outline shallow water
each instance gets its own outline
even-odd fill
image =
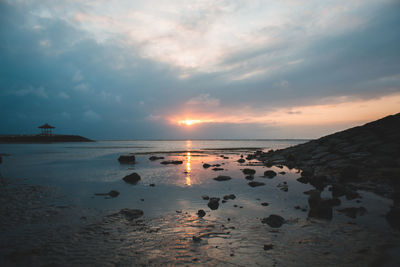
[[[106,141],[93,143],[71,144],[0,145],[0,153],[6,154],[0,171],[8,179],[24,178],[26,183],[57,187],[64,204],[74,208],[72,212],[57,212],[55,216],[81,217],[83,211],[94,218],[88,228],[75,234],[76,238],[60,242],[59,237],[45,237],[43,242],[52,244],[45,255],[41,255],[39,263],[52,262],[51,256],[62,265],[82,260],[82,251],[97,249],[85,258],[87,264],[176,264],[199,263],[209,265],[291,265],[306,266],[312,264],[362,266],[383,254],[380,248],[398,243],[398,237],[388,225],[383,215],[390,209],[391,201],[369,192],[359,192],[362,198],[349,201],[342,197],[340,207],[365,207],[367,211],[365,215],[349,218],[335,210],[332,221],[311,220],[307,217],[308,208],[307,196],[303,192],[314,188],[295,180],[300,176],[298,170],[277,166],[268,168],[254,160],[239,164],[238,159],[257,150],[284,148],[303,141],[279,141],[257,140],[231,141],[203,141]],[[123,218],[101,217],[124,208],[140,209],[144,211],[143,224],[132,225]],[[234,193],[236,198],[220,204],[218,210],[210,210],[201,196],[222,197]],[[261,219],[272,214],[279,214],[288,222],[277,230],[261,223]],[[242,171],[245,167],[255,169],[254,181],[265,182],[264,186],[251,188]],[[167,160],[183,160],[183,165],[162,165],[159,160],[151,162],[148,158],[152,155],[162,156]],[[121,164],[117,161],[118,155],[133,152],[136,156],[136,164]],[[123,182],[122,177],[135,171],[143,178],[136,186]],[[97,193],[105,193],[115,189],[121,193],[116,199],[93,195]],[[264,170],[284,172],[271,179],[263,177]],[[221,164],[219,171],[203,168],[202,163]],[[211,179],[219,175],[229,175],[232,180],[219,182]],[[195,213],[200,209],[206,210],[206,216],[201,220]],[[192,237],[209,233],[199,242],[193,242]],[[263,250],[264,244],[273,244],[275,248],[268,251]],[[331,197],[327,187],[321,196]],[[131,259],[137,253],[142,259]],[[302,262],[296,262],[297,257],[303,258]],[[287,185],[288,191],[280,190]],[[262,206],[265,201],[269,206]]]

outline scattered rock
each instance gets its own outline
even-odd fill
[[[124,181],[131,184],[137,184],[141,179],[140,175],[136,173],[131,173],[133,174],[128,175],[123,178]]]
[[[118,160],[120,163],[124,163],[128,164],[131,163],[135,163],[135,156],[131,154],[127,154],[129,155],[120,155],[118,159]]]
[[[113,198],[117,197],[120,193],[119,192],[115,190],[111,190],[110,192],[106,193],[95,193],[96,196],[108,196],[112,198]]]
[[[264,202],[260,204],[263,206],[268,206],[270,204],[266,202]]]
[[[270,227],[274,228],[278,228],[282,226],[285,222],[285,219],[282,217],[278,215],[273,214],[266,218],[263,218],[260,222],[268,224]]]
[[[145,213],[142,210],[138,209],[130,209],[126,208],[121,210],[120,211],[119,213],[125,216],[126,219],[131,221],[132,220],[136,219],[142,216]]]
[[[201,240],[201,238],[196,236],[193,236],[192,238],[194,242],[200,242]]]
[[[274,249],[272,248],[275,247],[271,244],[265,244],[263,248],[263,249],[267,251],[268,250]]]
[[[245,161],[246,160],[242,158],[236,161],[239,163],[244,163]]]
[[[204,210],[200,209],[199,211],[198,209],[197,215],[202,218],[203,217],[207,214],[206,213]]]
[[[183,164],[183,161],[177,160],[170,160],[168,161],[162,161],[161,164],[165,165],[172,164],[176,165]]]
[[[283,171],[281,172],[279,172],[279,174],[284,175],[287,173]]]
[[[153,183],[148,185],[151,187],[155,187],[155,184]]]
[[[211,170],[215,171],[221,171],[225,169],[222,168],[216,167]]]
[[[275,171],[271,170],[268,170],[264,172],[264,177],[270,178],[274,178],[277,174]]]
[[[211,167],[211,165],[207,163],[204,163],[203,165],[203,169],[204,167],[205,169]]]
[[[153,161],[163,159],[165,158],[161,156],[152,156],[148,158],[150,159],[148,160]]]
[[[337,200],[327,199],[321,199],[319,190],[318,191],[310,193],[308,200],[308,201],[310,209],[307,217],[311,217],[324,219],[331,220],[333,216],[332,207],[333,205],[337,204]]]
[[[226,195],[222,198],[225,200],[229,200],[230,198],[232,200],[236,198],[237,197],[233,194],[229,194],[231,195]]]
[[[247,175],[246,177],[245,175],[245,179],[249,180],[253,180],[254,178],[255,177],[251,175]]]
[[[218,209],[219,205],[219,202],[220,198],[215,197],[211,197],[213,198],[210,198],[208,204],[207,203],[208,207],[212,210],[214,210]]]
[[[264,186],[266,184],[262,182],[252,181],[247,184],[252,187]]]
[[[219,175],[218,177],[213,178],[214,180],[219,181],[225,181],[233,179],[232,178],[228,176]]]
[[[257,172],[253,169],[247,168],[243,169],[242,172],[246,175],[253,175]]]
[[[204,200],[209,200],[209,196],[205,195],[203,195],[202,198]]]
[[[346,216],[354,219],[355,218],[358,216],[361,216],[365,214],[366,213],[366,209],[364,207],[360,207],[356,208],[354,207],[351,207],[347,208],[337,209],[338,212],[342,213]]]
[[[288,185],[284,183],[282,184],[280,183],[276,186],[279,188],[283,191],[286,192],[288,192]]]

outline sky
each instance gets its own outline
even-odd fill
[[[56,127],[56,134],[76,134],[95,139],[228,139],[315,138],[400,112],[400,0],[337,0],[333,1],[307,0],[282,0],[278,1],[240,0],[165,1],[95,0],[0,0],[0,134],[34,134],[40,131],[36,128],[46,122]]]

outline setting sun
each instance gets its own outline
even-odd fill
[[[194,124],[200,123],[202,121],[198,120],[182,120],[178,122],[181,126],[182,125],[190,126]]]

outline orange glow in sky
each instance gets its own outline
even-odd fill
[[[182,120],[178,121],[178,124],[181,125],[190,126],[194,124],[197,124],[202,122],[203,121],[199,120],[185,119],[187,120]]]

